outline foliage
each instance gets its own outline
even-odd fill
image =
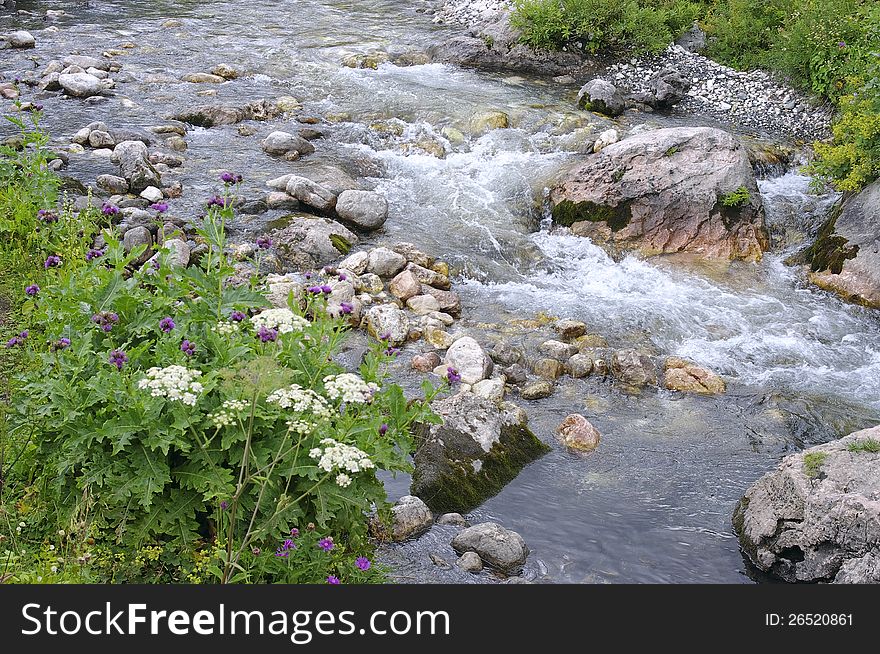
[[[424,400],[407,400],[401,388],[387,380],[386,364],[397,352],[384,341],[376,341],[357,372],[347,372],[333,360],[349,328],[346,314],[328,309],[327,292],[340,281],[326,273],[305,296],[289,296],[287,307],[270,309],[259,278],[234,286],[233,269],[225,254],[225,223],[231,218],[234,183],[227,183],[224,200],[213,202],[196,231],[209,250],[188,269],[173,265],[172,252],[163,248],[143,266],[144,246],[126,252],[113,229],[102,223],[100,250],[93,243],[99,212],[62,210],[53,221],[39,223],[39,237],[29,242],[39,256],[18,294],[29,333],[7,345],[29,361],[13,388],[2,429],[0,537],[7,547],[0,555],[0,576],[13,581],[323,582],[332,577],[356,583],[379,580],[381,569],[353,567],[356,558],[372,551],[367,535],[368,514],[388,518],[387,497],[376,470],[409,471],[413,424],[437,421],[428,404],[441,389],[424,382]],[[40,209],[54,210],[55,197],[36,186],[26,194],[4,196],[25,223]],[[34,151],[3,169],[9,175],[45,167],[45,160]],[[302,530],[299,546],[276,558],[278,535]],[[318,534],[332,534],[336,539],[329,553],[313,546]],[[19,237],[0,242],[4,256],[22,246]],[[5,226],[6,234],[24,234],[18,218]],[[23,287],[39,279],[38,288],[26,294]]]
[[[804,455],[804,471],[807,476],[811,478],[815,478],[819,475],[821,468],[824,464],[828,456],[826,452],[812,452]]]
[[[511,20],[512,25],[521,31],[523,42],[537,49],[559,49],[569,47],[579,47],[591,53],[607,50],[620,52],[631,51],[636,53],[657,52],[664,48],[700,16],[700,2],[684,0],[517,0]]]
[[[723,195],[719,198],[719,202],[725,207],[732,208],[736,208],[744,206],[749,203],[751,195],[748,189],[744,187],[740,187],[732,192]]]
[[[864,440],[856,442],[852,442],[848,444],[847,449],[849,452],[858,453],[876,453],[880,452],[880,441],[873,438],[869,438]]]

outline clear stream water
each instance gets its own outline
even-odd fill
[[[284,120],[256,123],[258,135],[242,138],[233,127],[191,130],[182,175],[187,193],[171,207],[183,215],[214,190],[217,171],[233,168],[246,176],[245,192],[256,197],[271,176],[333,164],[387,195],[391,209],[386,231],[366,243],[406,239],[450,261],[460,273],[456,283],[465,303],[465,326],[489,340],[500,336],[528,346],[550,337],[550,332],[520,327],[514,321],[542,312],[582,320],[616,347],[632,345],[688,357],[725,375],[730,391],[721,398],[682,397],[659,390],[629,396],[602,379],[565,382],[551,399],[526,404],[534,431],[555,448],[473,513],[473,519],[492,519],[520,532],[533,550],[524,576],[544,582],[750,582],[756,578],[742,561],[729,519],[743,490],[787,453],[880,421],[880,321],[877,313],[848,305],[805,284],[799,270],[783,264],[836,198],[810,194],[807,179],[794,172],[759,182],[778,247],[760,263],[723,266],[629,256],[617,261],[587,240],[548,230],[540,200],[544,188],[573,160],[586,133],[606,127],[598,117],[572,111],[576,89],[513,75],[487,74],[439,64],[359,70],[340,66],[343,56],[372,49],[419,50],[453,33],[417,11],[422,2],[151,2],[18,2],[18,8],[44,14],[46,9],[65,9],[70,15],[52,22],[60,31],[50,34],[43,19],[0,13],[0,31],[17,25],[33,30],[39,47],[29,52],[0,51],[0,71],[8,77],[43,67],[50,58],[74,53],[95,55],[128,41],[138,46],[118,58],[124,65],[116,95],[101,105],[55,97],[45,99],[47,128],[62,142],[94,119],[116,127],[155,125],[177,108],[216,101],[233,103],[292,94],[304,103],[306,113],[334,116],[316,153],[295,164],[270,159],[260,151],[259,141],[268,131],[294,126]],[[477,577],[433,567],[429,552],[452,561],[448,528],[437,527],[422,539],[384,551],[401,581],[493,581],[487,572]],[[604,435],[601,447],[588,457],[571,455],[553,443],[552,430],[566,414],[583,411]],[[218,86],[176,82],[184,72],[205,72],[222,61],[242,71],[242,79]],[[509,112],[514,128],[468,137],[470,117],[488,108]],[[107,160],[88,154],[72,158],[70,173],[88,182],[113,168]],[[695,118],[646,116],[626,119],[659,125],[704,123]],[[272,216],[242,217],[236,226],[248,232],[260,230]],[[447,151],[442,160],[417,148],[427,140]],[[391,495],[406,494],[408,478],[388,481]],[[464,142],[446,140],[443,127],[464,131]],[[183,21],[181,27],[162,27],[169,17]]]

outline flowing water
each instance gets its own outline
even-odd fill
[[[476,72],[439,64],[359,70],[340,66],[344,56],[377,48],[399,52],[422,49],[452,33],[416,11],[424,2],[350,2],[18,2],[19,10],[65,9],[70,15],[53,21],[59,32],[41,32],[43,20],[0,14],[0,31],[17,24],[35,31],[37,51],[0,53],[0,70],[9,76],[44,67],[49,55],[92,54],[130,42],[116,96],[99,104],[53,97],[44,100],[47,127],[55,136],[67,138],[94,119],[116,127],[146,127],[188,105],[293,95],[304,104],[304,112],[333,117],[315,154],[296,164],[268,159],[258,142],[269,131],[293,126],[282,119],[258,125],[258,136],[240,137],[234,126],[190,131],[182,179],[187,193],[171,207],[183,214],[214,190],[217,170],[242,171],[248,196],[264,192],[263,181],[288,172],[338,165],[387,196],[391,209],[385,232],[367,243],[408,240],[454,264],[467,327],[478,334],[533,345],[551,334],[515,322],[542,313],[582,320],[616,347],[635,345],[690,358],[726,376],[730,392],[719,398],[682,397],[659,390],[630,395],[597,378],[565,382],[551,399],[526,404],[534,431],[555,448],[474,513],[474,519],[495,519],[520,532],[533,550],[525,575],[533,580],[557,582],[749,582],[753,577],[741,558],[729,518],[742,491],[787,453],[880,421],[880,333],[877,313],[848,305],[805,284],[801,273],[783,262],[819,224],[835,197],[811,195],[807,179],[794,172],[759,182],[777,247],[760,264],[717,266],[686,260],[613,258],[587,240],[548,230],[541,193],[576,155],[586,135],[607,125],[597,117],[572,111],[575,88],[520,77]],[[385,551],[400,580],[489,581],[432,567],[429,552],[450,558],[449,531],[439,527],[418,541]],[[600,449],[584,458],[555,447],[552,431],[565,414],[583,411],[604,435]],[[222,61],[244,72],[240,80],[218,86],[176,82],[183,73],[207,71]],[[467,129],[474,113],[497,108],[510,114],[513,128],[476,136]],[[88,182],[113,168],[106,159],[87,153],[72,158],[70,173]],[[240,218],[236,228],[257,232],[271,216]],[[645,117],[652,124],[705,124],[697,119]],[[407,478],[387,482],[392,496],[406,494]],[[179,27],[162,27],[168,18],[180,19]]]

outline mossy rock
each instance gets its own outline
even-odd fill
[[[618,231],[628,225],[632,217],[631,208],[627,202],[614,207],[590,202],[584,202],[576,203],[569,200],[563,200],[555,205],[552,210],[553,219],[558,225],[569,227],[578,222],[605,222],[612,231]]]

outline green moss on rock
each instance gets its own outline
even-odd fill
[[[834,274],[841,274],[846,260],[853,259],[858,255],[859,245],[849,245],[848,239],[835,234],[835,227],[842,210],[842,203],[838,203],[832,211],[827,221],[821,228],[814,243],[804,252],[804,260],[809,265],[812,272],[820,272],[829,271]]]
[[[597,204],[589,201],[576,203],[566,199],[553,206],[552,211],[553,220],[558,224],[569,227],[575,223],[584,221],[595,222],[606,222],[612,231],[618,231],[628,225],[632,217],[631,209],[628,203],[624,203],[615,207]]]

